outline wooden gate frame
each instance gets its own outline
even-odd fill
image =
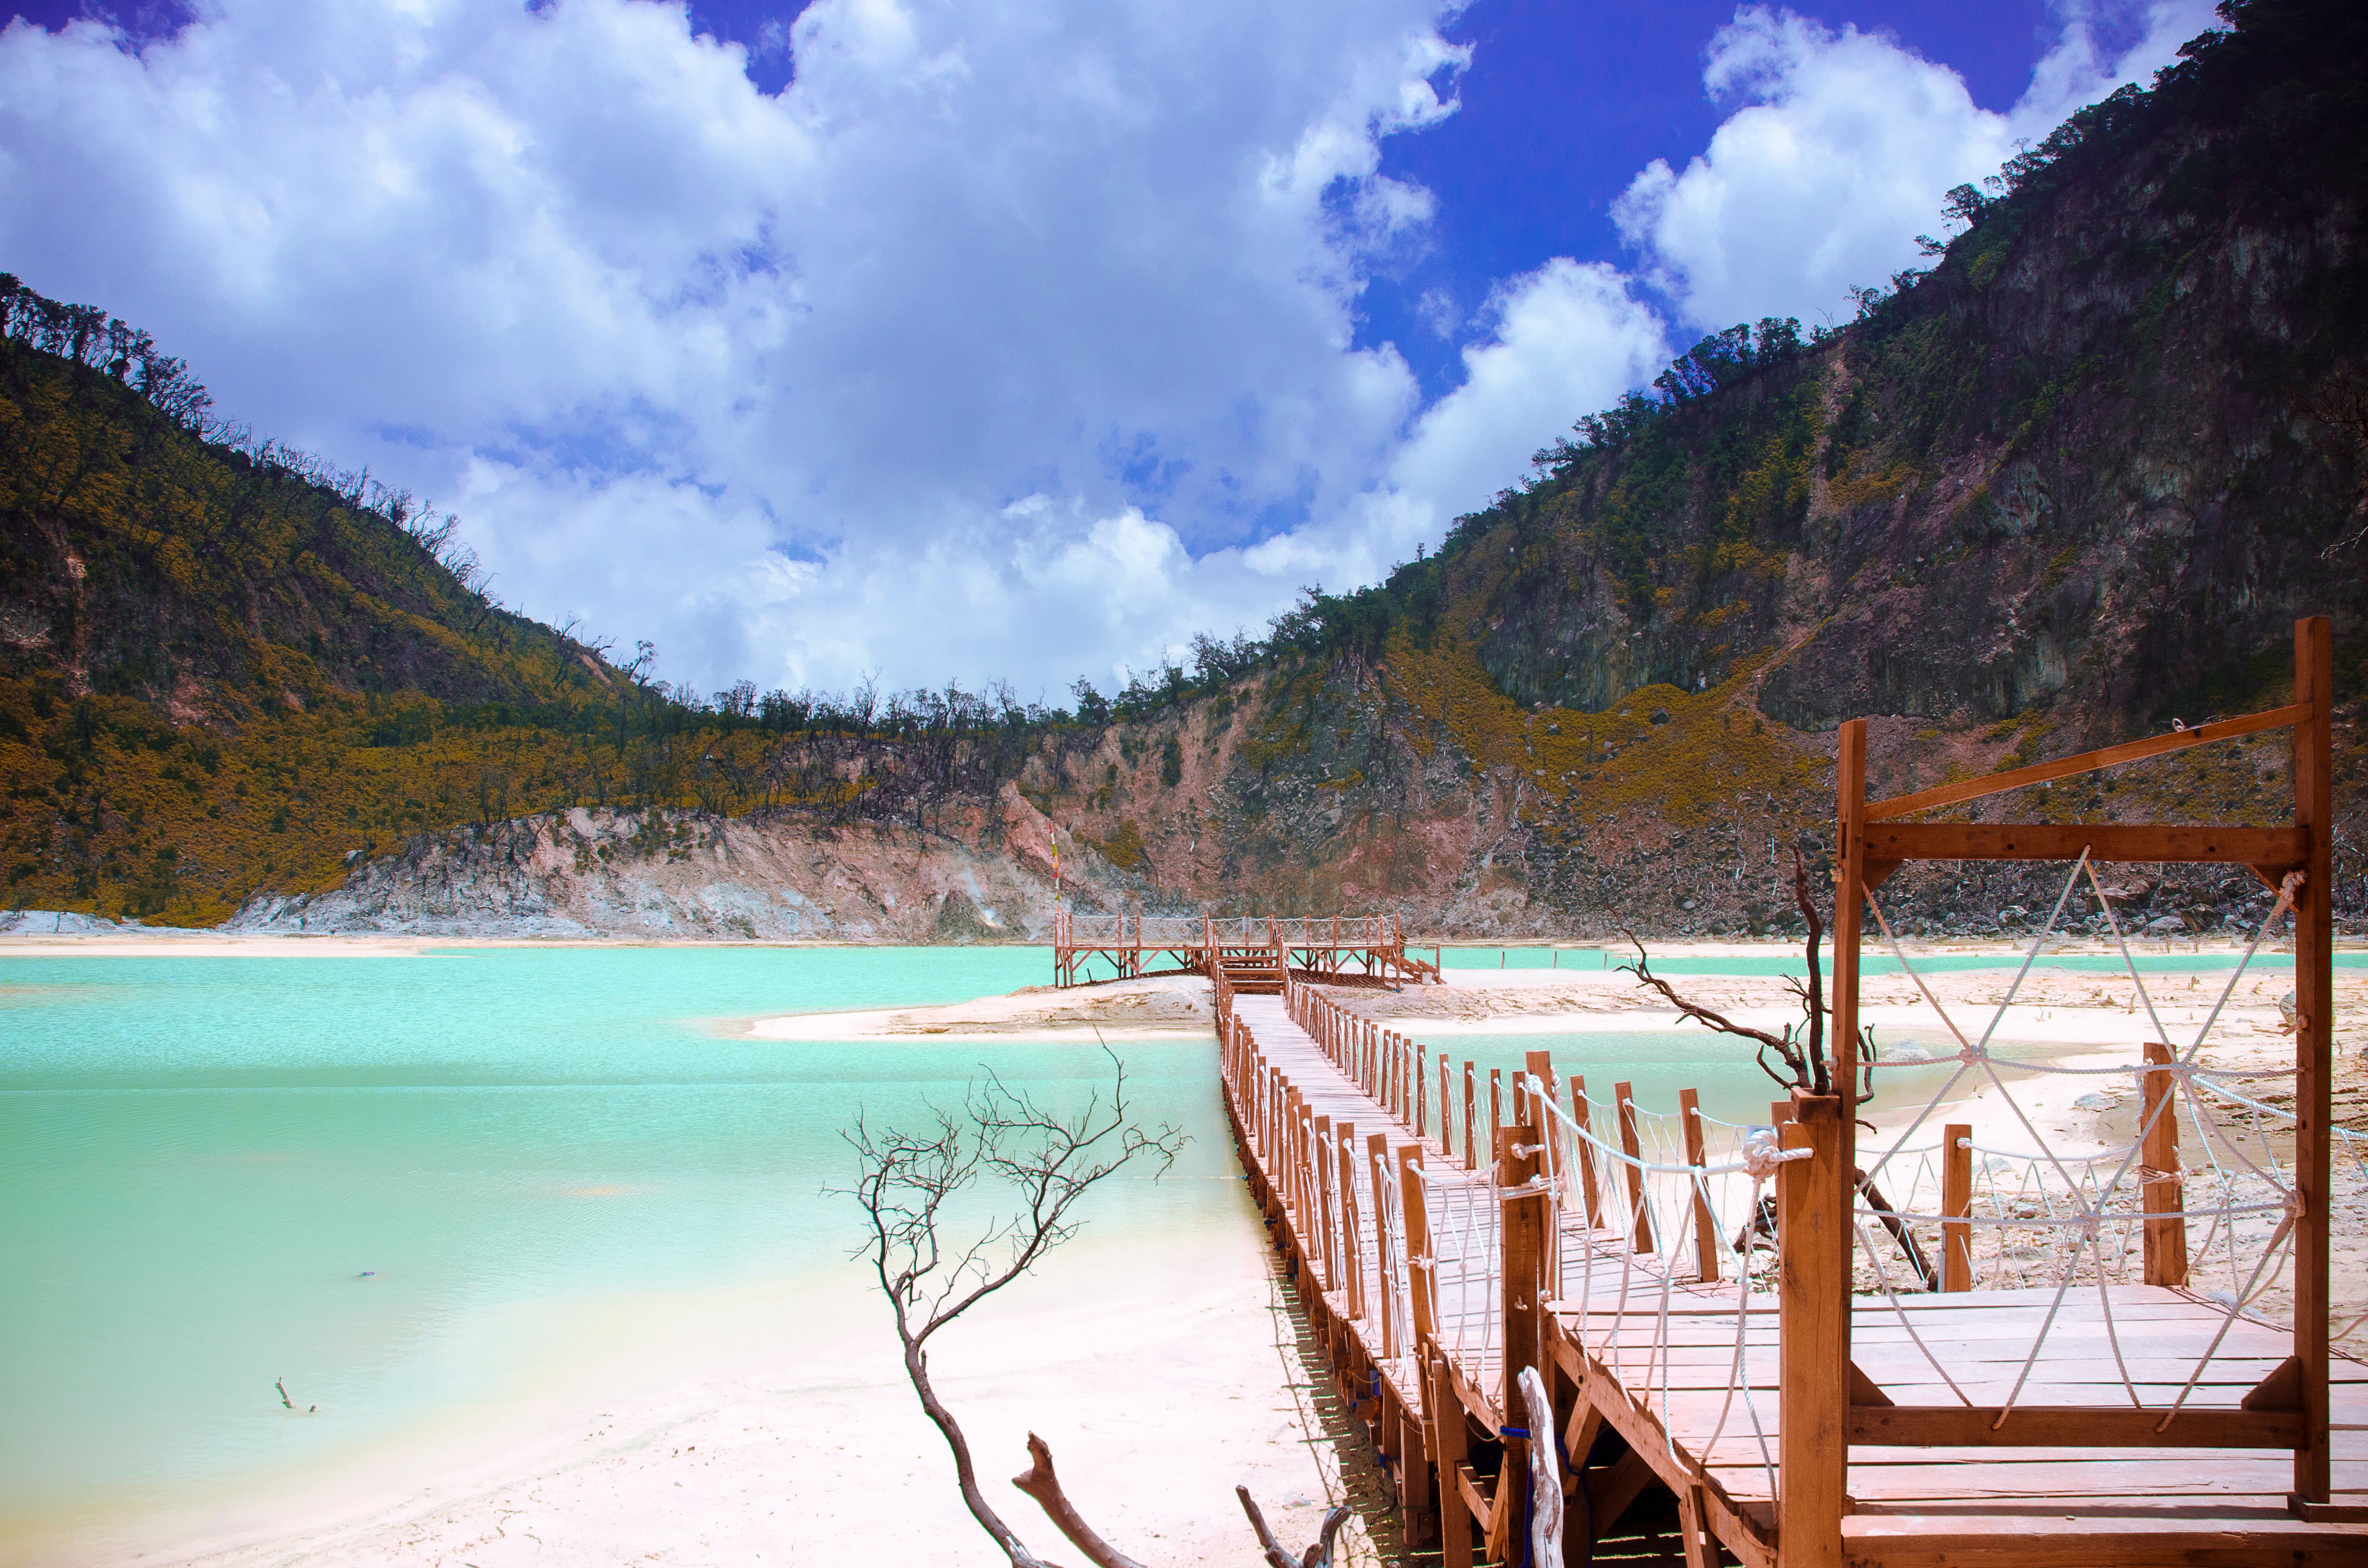
[[[2274,890],[2291,871],[2302,874],[2294,903],[2297,1061],[2294,1172],[2304,1210],[2295,1224],[2294,1357],[2237,1410],[2182,1413],[2183,1445],[2293,1448],[2292,1510],[2305,1518],[2329,1520],[2353,1513],[2331,1506],[2328,1335],[2332,1019],[2331,912],[2331,625],[2321,616],[2295,623],[2294,701],[2284,707],[1873,802],[1865,800],[1865,720],[1849,721],[1839,731],[1832,1012],[1839,1114],[1834,1130],[1791,1129],[1787,1142],[1832,1142],[1834,1179],[1816,1194],[1828,1224],[1806,1227],[1837,1241],[1849,1235],[1854,1195],[1839,1175],[1855,1168],[1861,912],[1869,893],[1909,860],[2074,860],[2086,847],[2092,861],[2221,862],[2246,865]],[[2282,727],[2293,730],[2293,826],[1905,823],[1909,814]],[[1860,1377],[1784,1378],[1782,1434],[1830,1432],[1842,1440],[1785,1447],[1785,1491],[1810,1517],[1784,1519],[1786,1536],[1831,1508],[1832,1550],[1839,1562],[1839,1513],[1847,1481],[1847,1443],[1962,1444],[1985,1440],[1987,1418],[1953,1406],[1924,1412],[1859,1401]],[[2158,1413],[2066,1407],[2062,1413],[2017,1409],[2015,1445],[2123,1447],[2166,1440],[2147,1434]],[[1831,1346],[1839,1334],[1839,1369],[1850,1368],[1850,1279],[1847,1253],[1833,1245],[1839,1265],[1816,1283],[1828,1301],[1814,1316],[1815,1337]],[[1813,1548],[1793,1561],[1823,1557]],[[1794,1477],[1796,1460],[1812,1472]]]

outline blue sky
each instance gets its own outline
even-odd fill
[[[1147,667],[1198,631],[1258,627],[1304,585],[1368,582],[1520,475],[1528,454],[1713,326],[1762,314],[1847,319],[1849,289],[1910,264],[1949,185],[1984,175],[2071,109],[2158,67],[2211,17],[2202,0],[2014,0],[1988,5],[1365,0],[1046,0],[1024,10],[937,0],[821,0],[803,7],[618,0],[212,0],[192,6],[48,3],[0,34],[0,264],[48,293],[107,305],[190,358],[227,413],[451,506],[512,604],[660,646],[662,673],[700,687],[1013,677],[1030,694]]]

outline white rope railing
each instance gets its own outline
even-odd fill
[[[1959,1045],[1952,1072],[1868,1170],[1853,1201],[1857,1291],[1881,1296],[1935,1378],[1961,1405],[1998,1403],[2000,1423],[2024,1395],[2073,1290],[2093,1287],[2123,1397],[2169,1422],[2187,1405],[2237,1318],[2261,1298],[2291,1248],[2296,1199],[2272,1133],[2291,1128],[2294,1115],[2228,1084],[2291,1076],[2291,1068],[2202,1069],[2198,1055],[2273,924],[2291,905],[2292,880],[2247,947],[2192,1041],[2177,1051],[2084,851],[1978,1039],[1956,1025],[1870,894],[1877,929]],[[1741,1407],[1772,1489],[1775,1460],[1755,1394],[1754,1356],[1771,1348],[1773,1230],[1769,1184],[1782,1163],[1809,1153],[1778,1149],[1776,1130],[1700,1112],[1656,1110],[1571,1085],[1572,1109],[1534,1073],[1490,1074],[1351,1016],[1316,986],[1288,980],[1282,1005],[1337,1067],[1441,1160],[1374,1173],[1370,1150],[1339,1149],[1334,1189],[1310,1183],[1331,1233],[1355,1229],[1360,1312],[1380,1345],[1406,1355],[1415,1343],[1415,1292],[1424,1290],[1437,1341],[1474,1385],[1503,1402],[1503,1205],[1536,1192],[1550,1197],[1549,1289],[1565,1333],[1656,1413],[1677,1457],[1673,1393],[1680,1388],[1671,1321],[1715,1311],[1734,1319],[1726,1386],[1710,1437],[1686,1442],[1697,1458],[1713,1451]],[[1999,1058],[1991,1044],[2082,878],[2099,895],[2157,1048],[2172,1058],[2099,1067]],[[2221,1328],[2162,1403],[2170,1378],[2126,1358],[2111,1284],[2131,1280],[2151,1222],[2174,1217],[2205,1226],[2190,1265],[2226,1264],[2229,1276]],[[1938,1289],[1953,1234],[1974,1290],[2044,1285],[2053,1297],[2002,1400],[1982,1392],[1924,1332],[1906,1298]],[[2045,1139],[2007,1076],[2018,1073],[2135,1077],[2148,1111],[2130,1141],[2073,1153]],[[1917,1138],[1972,1075],[1997,1092],[2028,1147]],[[2139,1181],[2149,1134],[2164,1115],[2192,1124],[2199,1165],[2174,1174],[2185,1184],[2179,1208],[2149,1211]],[[1507,1189],[1487,1155],[1463,1167],[1504,1122],[1543,1128],[1539,1180]],[[1429,1256],[1409,1256],[1405,1201],[1421,1201]],[[2368,1168],[2368,1137],[2339,1129],[2340,1146]],[[1268,1087],[1255,1072],[1237,1088],[1253,1098]]]
[[[2105,1335],[2124,1392],[2134,1408],[2147,1409],[2123,1351],[2110,1279],[2126,1277],[2134,1244],[2144,1241],[2147,1220],[2209,1218],[2203,1255],[2219,1239],[2229,1251],[2233,1289],[2222,1301],[2227,1315],[2163,1416],[2165,1426],[2185,1404],[2239,1312],[2256,1298],[2291,1235],[2298,1198],[2255,1117],[2256,1141],[2269,1168],[2245,1150],[2195,1095],[2199,1053],[2273,923],[2290,908],[2298,878],[2290,874],[2194,1038],[2181,1052],[2173,1044],[2085,848],[1979,1041],[1969,1041],[1898,941],[1879,900],[1869,891],[1866,900],[1898,964],[1959,1044],[1958,1066],[1867,1174],[1889,1182],[1893,1202],[1878,1210],[1862,1184],[1854,1206],[1859,1249],[1898,1321],[1960,1402],[1972,1403],[1920,1337],[1867,1225],[1928,1227],[1945,1247],[1944,1224],[1996,1233],[1989,1283],[2004,1284],[2017,1249],[2009,1244],[2013,1233],[2052,1237],[2055,1254],[2046,1271],[2054,1294],[1996,1419],[2001,1425],[2028,1385],[2071,1290],[2085,1279],[2096,1287]],[[2000,1072],[1989,1044],[2078,881],[2086,875],[2165,1060],[2149,1060],[2101,1068],[2014,1062],[2026,1069],[2087,1075],[2135,1075],[2146,1106],[2145,1117],[2129,1143],[2069,1159],[2044,1139]],[[1985,1152],[1979,1171],[1991,1212],[1946,1215],[1922,1206],[1938,1188],[1932,1149],[1909,1146],[1918,1131],[1948,1102],[1971,1070],[1984,1075],[2033,1144],[2035,1153]],[[2184,1185],[2177,1211],[2149,1213],[2132,1182],[2159,1120],[2184,1102],[2214,1179]],[[2237,1254],[2240,1219],[2275,1213],[2279,1219],[2246,1278]],[[2146,1093],[2148,1074],[2164,1075],[2169,1092]],[[2002,1190],[1999,1172],[2020,1170],[2020,1178]]]

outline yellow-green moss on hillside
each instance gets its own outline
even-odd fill
[[[1402,637],[1392,641],[1383,674],[1393,696],[1445,733],[1457,748],[1483,768],[1503,771],[1525,782],[1523,815],[1550,824],[1569,814],[1614,814],[1649,807],[1680,826],[1746,797],[1784,796],[1816,785],[1830,761],[1755,710],[1747,695],[1756,659],[1741,660],[1727,682],[1694,695],[1668,685],[1646,686],[1600,713],[1558,707],[1527,711],[1503,694],[1460,637],[1440,636],[1427,652]]]

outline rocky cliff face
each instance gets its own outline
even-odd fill
[[[578,810],[416,837],[395,853],[359,863],[342,885],[314,895],[260,895],[226,924],[231,930],[439,935],[970,943],[982,940],[1040,939],[1049,935],[1054,908],[1051,856],[1059,833],[1015,791],[1007,791],[995,812],[979,810],[949,832],[858,822],[830,830],[776,816],[727,817],[697,812]],[[1085,896],[1111,878],[1088,854],[1081,881]]]

